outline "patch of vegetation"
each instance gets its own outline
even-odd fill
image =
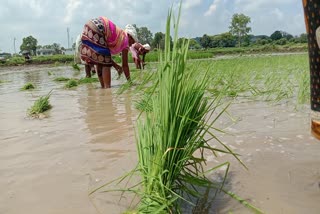
[[[35,89],[35,87],[32,83],[28,82],[30,83],[26,83],[21,89],[22,91]]]
[[[75,64],[72,65],[73,69],[79,71],[80,71],[80,69],[79,65],[75,63]]]
[[[61,82],[65,82],[70,80],[70,78],[62,77],[58,77],[54,79],[54,81]]]
[[[92,78],[82,78],[79,80],[78,81],[79,84],[83,84],[94,83],[99,82],[99,79],[95,77],[90,77]]]
[[[65,88],[71,88],[79,86],[78,85],[78,81],[74,79],[71,79],[65,84]]]
[[[48,75],[51,76],[52,74],[52,72],[48,71]]]
[[[28,112],[29,116],[33,116],[37,117],[40,114],[52,108],[51,103],[50,105],[49,100],[51,93],[51,92],[44,96],[42,96],[34,102],[34,104],[30,109],[29,107]]]

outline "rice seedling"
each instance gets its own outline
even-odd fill
[[[48,75],[51,76],[52,74],[52,72],[48,71]]]
[[[74,63],[75,64],[72,64],[73,69],[79,71],[80,71],[80,68],[78,64]]]
[[[120,192],[127,191],[135,193],[140,197],[140,201],[133,213],[181,213],[181,201],[195,205],[187,199],[192,196],[201,197],[201,193],[197,187],[201,187],[222,190],[232,197],[231,193],[223,189],[224,182],[229,169],[229,163],[227,162],[210,169],[205,169],[205,151],[209,151],[214,155],[218,152],[230,154],[241,162],[236,154],[232,152],[230,148],[221,142],[213,133],[213,125],[228,107],[227,104],[213,119],[212,116],[217,107],[222,105],[219,98],[212,100],[205,96],[209,83],[208,70],[201,73],[193,69],[187,69],[188,40],[177,48],[178,28],[181,6],[180,7],[178,19],[174,24],[174,36],[173,49],[171,53],[170,35],[172,11],[168,12],[164,52],[160,54],[160,60],[153,84],[147,91],[151,92],[145,96],[143,103],[152,107],[140,116],[136,125],[136,137],[138,156],[138,167],[124,177],[118,178],[119,182],[129,179],[135,174],[140,175],[142,181],[124,190],[119,188]],[[211,181],[206,174],[224,166],[227,167],[224,180],[221,185]],[[211,146],[213,140],[223,147],[218,149]],[[110,184],[109,183],[92,191],[91,194]],[[260,212],[257,208],[252,206],[253,211]],[[236,199],[242,202],[244,200]]]
[[[96,78],[90,77],[92,78],[82,78],[78,80],[78,83],[81,84],[86,84],[99,82],[98,78],[94,77]]]
[[[28,115],[31,116],[36,117],[40,114],[52,108],[51,103],[50,105],[49,99],[51,95],[51,91],[46,95],[41,97],[35,101],[32,107],[28,109]]]
[[[74,79],[70,79],[65,85],[65,88],[70,88],[68,89],[75,87],[79,86],[78,85],[78,81]]]
[[[28,82],[30,83],[26,83],[20,90],[24,91],[29,90],[35,89],[35,87],[32,83]]]
[[[70,78],[62,77],[58,77],[54,79],[54,81],[61,82],[65,82],[70,80]]]

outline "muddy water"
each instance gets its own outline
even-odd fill
[[[112,80],[113,89],[101,90],[98,83],[83,85],[71,90],[63,89],[63,83],[57,83],[52,80],[57,76],[84,77],[82,72],[79,76],[69,67],[28,66],[24,67],[4,68],[0,69],[0,80],[8,81],[0,84],[0,185],[1,189],[0,200],[0,213],[12,214],[25,213],[57,213],[61,214],[80,213],[86,214],[105,213],[121,213],[129,206],[130,196],[119,202],[119,193],[98,193],[88,198],[88,191],[100,186],[106,182],[127,172],[135,166],[136,160],[133,125],[137,115],[130,94],[118,96],[115,92],[124,80]],[[228,161],[232,163],[227,188],[268,213],[320,213],[320,143],[310,135],[308,107],[303,107],[296,111],[288,104],[271,105],[260,102],[246,102],[239,100],[231,106],[229,111],[237,123],[232,123],[229,117],[224,117],[216,125],[223,128],[231,134],[216,134],[236,152],[242,154],[241,158],[249,170],[245,170],[238,162],[225,154],[217,158],[208,155],[209,167]],[[26,115],[27,110],[39,96],[47,93],[54,88],[50,101],[53,107],[44,119],[29,119]],[[208,213],[249,213],[248,209],[222,194],[212,205]],[[33,82],[38,89],[31,92],[18,91],[26,82]]]

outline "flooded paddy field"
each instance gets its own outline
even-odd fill
[[[139,112],[135,108],[132,95],[128,92],[118,95],[117,90],[124,81],[123,76],[120,80],[112,79],[112,89],[101,90],[98,83],[85,84],[72,89],[64,89],[64,83],[52,81],[58,76],[81,78],[85,72],[79,74],[69,66],[52,67],[48,66],[22,66],[20,67],[0,68],[0,101],[0,185],[2,192],[0,196],[0,213],[10,214],[29,213],[37,214],[43,213],[62,214],[77,213],[90,214],[100,213],[117,214],[126,210],[131,202],[130,197],[126,197],[119,202],[120,193],[96,193],[89,197],[87,192],[124,174],[136,166],[137,158],[134,136],[134,125]],[[223,115],[216,125],[225,130],[228,134],[218,133],[218,137],[240,155],[248,170],[243,167],[230,155],[221,155],[217,158],[207,153],[208,166],[214,166],[229,160],[231,164],[227,185],[228,189],[267,213],[320,213],[320,142],[310,135],[309,105],[302,105],[296,108],[289,102],[270,103],[238,97],[234,100],[228,110],[229,116]],[[247,208],[225,195],[220,194],[206,213],[251,213]],[[46,118],[32,119],[27,116],[27,110],[38,97],[48,93],[53,89],[50,101],[53,107],[46,114]],[[26,82],[32,82],[37,88],[31,91],[19,91]]]

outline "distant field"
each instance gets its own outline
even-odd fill
[[[218,48],[203,50],[190,50],[188,53],[188,59],[201,59],[210,58],[221,55],[248,54],[270,53],[297,52],[307,52],[307,44],[291,44],[289,45],[282,45],[284,46],[276,45],[268,45],[251,47],[229,48]],[[31,64],[49,64],[58,63],[56,64],[62,63],[64,64],[73,63],[74,57],[73,55],[54,55],[50,56],[33,56]],[[8,59],[0,64],[0,66],[8,66],[26,64],[24,57],[13,57]],[[157,62],[159,57],[160,52],[156,49],[147,54],[145,58],[146,62]],[[112,57],[117,63],[121,62],[121,57],[118,55]],[[129,62],[132,63],[132,59],[130,54],[129,58]]]

